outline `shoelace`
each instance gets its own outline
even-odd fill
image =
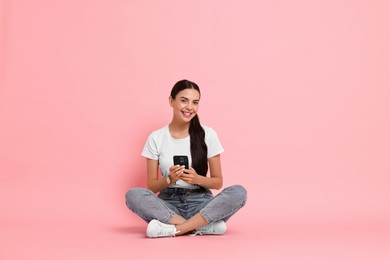
[[[175,229],[174,228],[161,226],[161,228],[158,232],[158,236],[174,236],[180,231],[175,231]]]

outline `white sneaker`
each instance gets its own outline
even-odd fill
[[[196,229],[194,235],[221,235],[225,233],[227,229],[227,227],[224,221],[220,220],[215,222],[209,223]]]
[[[153,219],[153,220],[149,222],[146,232],[146,235],[151,238],[164,237],[173,237],[179,231],[176,231],[175,225],[165,224],[155,219]]]

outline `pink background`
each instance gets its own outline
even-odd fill
[[[0,124],[0,259],[153,259],[167,254],[171,257],[240,259],[390,259],[390,254],[390,17],[389,1],[308,1],[132,1],[84,0],[80,1],[50,0],[2,0],[0,7],[1,51]],[[248,205],[228,222],[228,233],[223,236],[185,237],[153,240],[145,238],[146,224],[128,210],[124,203],[124,194],[129,187],[145,186],[145,162],[140,153],[148,133],[170,122],[171,117],[168,96],[173,83],[184,78],[195,81],[202,89],[200,114],[201,122],[212,127],[218,132],[225,149],[223,154],[224,186],[240,183],[248,189]]]

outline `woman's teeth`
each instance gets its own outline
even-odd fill
[[[191,115],[191,113],[187,112],[183,112],[184,116],[186,117],[190,117]]]

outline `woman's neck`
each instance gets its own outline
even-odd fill
[[[189,128],[190,124],[188,123],[179,123],[172,121],[169,125],[169,130],[171,134],[174,138],[184,138],[188,136],[189,134]]]

